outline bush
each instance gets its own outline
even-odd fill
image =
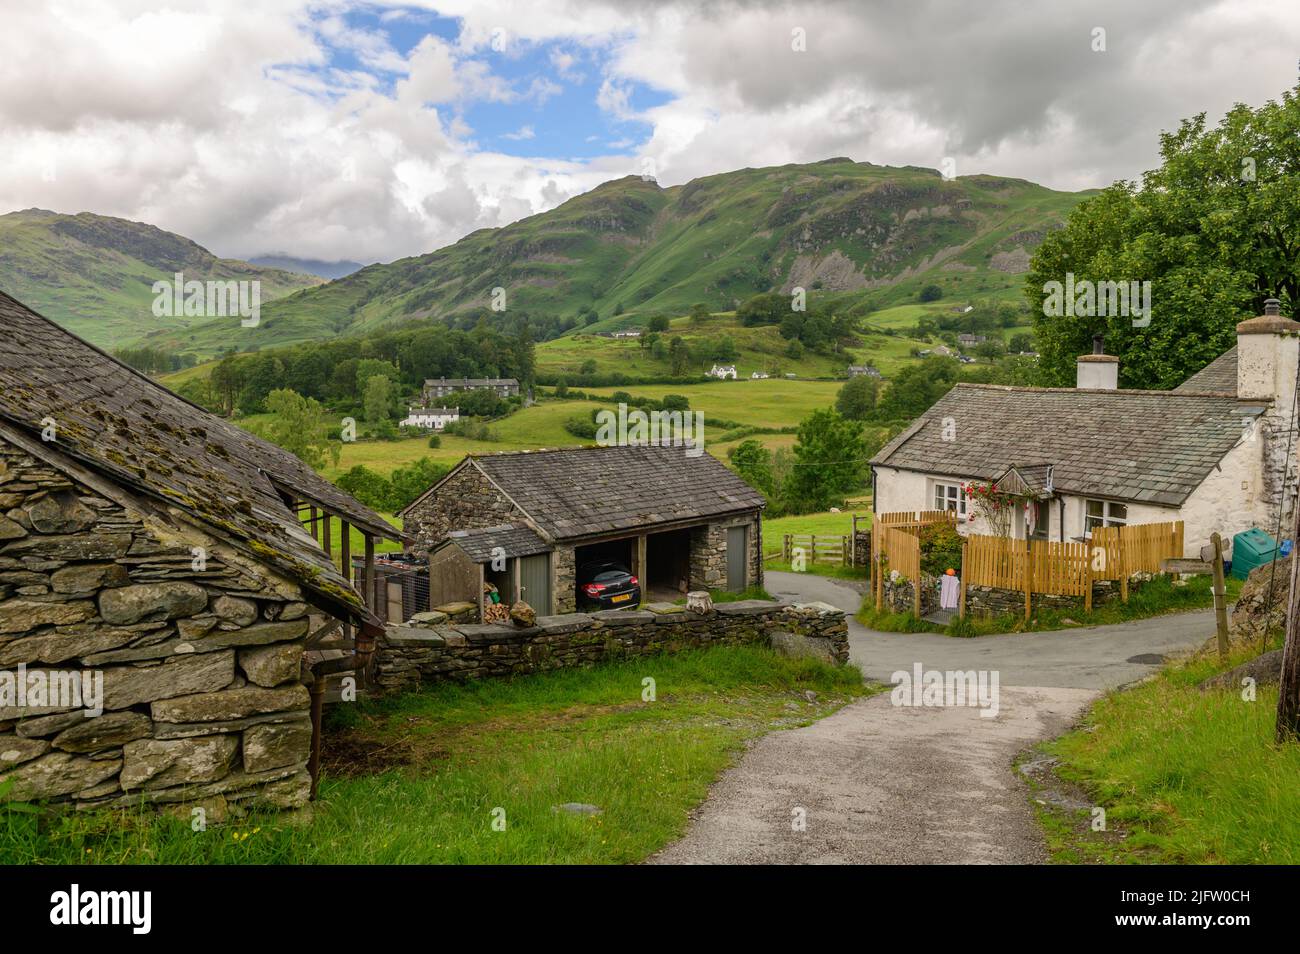
[[[943,290],[938,284],[928,284],[921,289],[918,297],[921,302],[930,302],[938,300],[943,297]]]
[[[920,529],[921,568],[923,572],[932,576],[941,576],[949,568],[956,569],[960,574],[963,539],[954,526],[945,522],[926,526]]]
[[[428,447],[432,449],[436,449],[441,447],[441,436],[437,434],[432,434],[428,440]]]

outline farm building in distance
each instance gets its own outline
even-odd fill
[[[362,531],[370,553],[376,538],[401,539],[378,515],[318,476],[296,457],[187,402],[0,292],[0,600],[0,667],[88,685],[102,679],[102,713],[84,699],[15,700],[0,693],[0,782],[13,782],[11,797],[71,802],[83,807],[203,801],[214,813],[254,806],[297,807],[309,799],[319,723],[311,717],[328,673],[367,668],[381,630],[378,620],[301,522],[303,510],[333,517]],[[310,647],[327,634],[338,643],[328,662]]]
[[[437,379],[426,379],[423,386],[423,406],[431,407],[443,398],[458,392],[482,390],[490,390],[502,399],[518,396],[520,392],[520,384],[516,378],[473,378],[449,379],[444,377]]]
[[[762,583],[760,514],[765,504],[764,498],[711,455],[687,456],[680,447],[638,445],[507,453],[467,457],[446,476],[400,513],[416,555],[431,554],[431,585],[450,588],[430,595],[431,603],[480,599],[482,581],[494,583],[503,594],[522,596],[541,615],[572,612],[576,606],[576,568],[589,562],[614,561],[625,564],[641,581],[646,594],[677,598],[688,589],[726,588],[737,591]]]

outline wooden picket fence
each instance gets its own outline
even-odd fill
[[[889,572],[896,571],[914,585],[914,615],[920,617],[921,605],[920,542],[918,533],[921,528],[931,524],[945,522],[955,525],[956,515],[953,511],[929,511],[892,512],[876,514],[872,532],[871,581],[876,610],[882,609],[884,592],[884,573],[880,572],[882,561]]]
[[[963,550],[960,614],[964,616],[967,586],[984,586],[1025,591],[1026,618],[1030,615],[1033,593],[1083,597],[1085,611],[1091,610],[1093,580],[1119,580],[1122,601],[1128,602],[1128,579],[1135,572],[1161,573],[1166,559],[1182,558],[1184,537],[1183,521],[1094,529],[1090,542],[1059,542],[976,535],[968,535]]]

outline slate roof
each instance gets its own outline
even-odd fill
[[[552,540],[563,540],[764,508],[765,498],[707,452],[691,458],[681,446],[632,446],[593,447],[495,454],[467,458],[466,464],[477,467]]]
[[[0,292],[0,419],[39,439],[44,418],[55,421],[57,438],[51,447],[128,489],[193,515],[222,537],[320,596],[327,608],[351,607],[354,616],[374,620],[285,502],[277,488],[317,502],[367,529],[398,540],[402,536],[371,510],[332,485],[291,454],[194,405]]]
[[[504,524],[495,527],[480,529],[451,531],[438,546],[454,543],[467,553],[475,563],[486,563],[491,562],[494,548],[501,547],[508,558],[527,556],[547,552],[554,548],[524,524]]]
[[[1015,465],[1051,463],[1056,491],[1169,506],[1180,505],[1242,437],[1242,418],[1258,412],[1258,408],[1239,404],[1234,396],[1175,391],[1094,390],[1027,388],[961,383],[876,455],[871,464],[965,478],[995,480]],[[954,440],[943,440],[944,418],[953,418]]]
[[[1238,371],[1237,360],[1238,348],[1234,346],[1174,389],[1179,392],[1206,392],[1230,394],[1235,395],[1237,391],[1237,377]]]

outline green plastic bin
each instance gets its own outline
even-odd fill
[[[1257,527],[1237,534],[1233,537],[1233,543],[1231,565],[1231,576],[1242,580],[1246,579],[1251,570],[1274,561],[1278,556],[1278,542],[1270,535]]]

